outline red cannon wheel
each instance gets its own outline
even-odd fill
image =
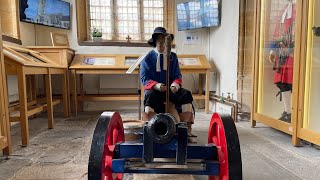
[[[115,112],[105,112],[101,114],[98,120],[93,136],[89,158],[88,173],[88,179],[91,180],[121,180],[124,174],[112,174],[112,162],[115,144],[119,142],[124,142],[124,131],[121,117],[120,117],[119,113]]]
[[[211,119],[210,124],[208,136],[208,143],[212,143],[216,145],[218,150],[218,160],[220,165],[219,174],[219,180],[234,180],[232,179],[238,180],[242,179],[242,167],[241,156],[240,145],[237,131],[232,117],[228,115],[224,115],[220,116],[216,113],[214,113]],[[209,180],[214,180],[217,178],[213,176],[209,176]]]

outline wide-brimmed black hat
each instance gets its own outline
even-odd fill
[[[162,27],[156,27],[153,34],[152,33],[152,37],[149,41],[148,39],[148,44],[154,47],[156,47],[156,40],[158,35],[161,34],[165,35],[169,35],[169,33],[167,33],[166,29]],[[174,39],[174,35],[172,33],[171,35],[170,33],[172,40]]]

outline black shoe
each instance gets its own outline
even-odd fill
[[[283,115],[279,118],[279,120],[289,123],[291,122],[291,112],[290,114],[285,111],[281,114]]]

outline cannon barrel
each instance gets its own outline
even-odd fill
[[[147,125],[148,131],[148,135],[150,135],[155,143],[164,144],[170,142],[174,137],[176,133],[176,125],[177,121],[174,116],[173,116],[170,114],[157,114],[151,118]]]

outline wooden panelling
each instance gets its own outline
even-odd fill
[[[251,111],[251,115],[250,119],[251,123],[251,127],[255,127],[256,125],[256,121],[253,116],[257,112],[257,108],[258,96],[257,97],[258,91],[258,84],[256,79],[258,78],[258,68],[259,50],[260,46],[259,42],[260,32],[260,25],[259,27],[261,15],[260,0],[256,1],[254,1],[254,23],[253,28],[254,30],[253,35],[254,33],[253,44],[253,60],[252,73],[253,77],[252,86],[252,93],[251,106],[252,104]]]
[[[254,30],[255,26],[256,11],[255,6],[255,0],[240,0],[240,7],[239,30],[239,37],[238,72],[238,89],[237,91],[238,95],[238,99],[241,105],[241,112],[251,112],[252,104],[252,99],[251,101],[252,93],[252,84],[253,78],[252,73],[254,58],[255,32]]]
[[[90,33],[86,31],[89,31],[87,30],[89,25],[87,21],[87,11],[86,9],[87,5],[87,1],[85,0],[77,0],[76,3],[76,7],[77,29],[77,33],[78,41],[84,41],[88,39],[88,35]]]
[[[292,128],[291,124],[281,121],[277,120],[261,114],[255,113],[253,118],[264,124],[265,124],[271,127],[279,130],[286,133],[291,135],[292,133]]]
[[[3,48],[2,43],[2,37],[0,36],[0,150],[3,150],[3,154],[8,156],[11,152],[11,146],[10,127],[9,122],[8,103],[8,94],[6,86],[7,85],[5,73],[5,68],[3,52],[2,53]],[[1,35],[1,17],[0,19],[0,33]]]
[[[0,3],[0,15],[2,18],[2,34],[16,39],[20,39],[19,19],[18,14],[19,13],[18,8],[18,0],[1,0]]]
[[[166,3],[166,12],[165,27],[167,30],[169,32],[174,34],[176,31],[176,25],[175,27],[176,21],[176,0],[164,0],[166,1],[165,5]]]

